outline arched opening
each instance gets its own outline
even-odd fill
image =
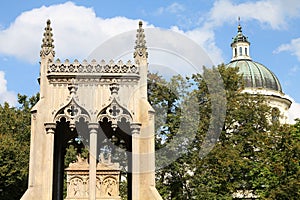
[[[105,116],[100,122],[99,120],[99,125],[97,147],[98,162],[101,162],[101,157],[104,157],[106,159],[111,159],[111,162],[115,162],[120,164],[121,170],[121,176],[120,185],[121,191],[120,195],[123,199],[127,197],[128,200],[132,199],[131,191],[132,191],[131,185],[132,181],[132,159],[131,155],[132,149],[132,138],[130,124],[125,118],[121,118],[117,123],[117,127],[112,126],[112,122]]]
[[[271,112],[272,122],[274,124],[278,124],[279,122],[280,115],[280,111],[277,107],[273,107],[275,108],[272,108]]]
[[[52,196],[52,200],[63,200],[65,196],[66,192],[66,186],[65,179],[66,175],[65,173],[65,169],[69,163],[76,159],[76,154],[80,154],[84,151],[87,144],[88,134],[88,123],[83,119],[85,118],[80,118],[78,122],[75,123],[76,127],[75,129],[70,128],[70,122],[65,119],[67,118],[63,117],[58,121],[56,123],[56,127],[54,135],[53,170]],[[71,155],[66,157],[66,154],[71,151]]]

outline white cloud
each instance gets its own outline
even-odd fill
[[[209,13],[208,22],[207,26],[220,26],[228,22],[236,22],[238,16],[240,16],[243,21],[252,20],[254,19],[258,21],[263,24],[268,24],[271,28],[276,29],[287,28],[286,19],[294,17],[300,17],[300,5],[298,0],[288,0],[284,1],[278,0],[270,0],[250,1],[238,4],[233,3],[231,0],[220,0],[215,2],[212,8]]]
[[[15,106],[17,102],[16,94],[14,92],[10,91],[7,90],[7,82],[5,78],[5,73],[2,71],[0,71],[0,104],[4,104],[2,103],[7,102],[12,106]]]
[[[215,40],[215,28],[222,26],[226,23],[236,22],[238,17],[241,17],[243,21],[253,20],[257,20],[263,25],[267,24],[269,26],[273,29],[280,29],[288,27],[286,21],[288,18],[299,17],[300,15],[300,5],[297,0],[289,0],[285,1],[275,0],[262,0],[254,2],[250,1],[242,3],[235,3],[231,0],[217,0],[213,5],[209,12],[205,16],[206,20],[201,27],[185,32],[188,36],[203,46],[206,51],[214,61],[215,64],[219,64],[224,61],[221,49],[216,45]],[[288,47],[293,50],[294,53],[300,56],[300,39],[298,44],[294,44],[293,48],[289,46]],[[179,30],[179,28],[175,27],[174,30]]]
[[[298,65],[294,65],[293,67],[289,69],[287,74],[290,76],[295,76],[299,73],[298,72],[300,69]]]
[[[296,56],[299,61],[300,61],[300,38],[296,38],[296,39],[291,40],[291,42],[287,44],[283,44],[278,47],[274,52],[274,53],[278,53],[286,51],[291,52],[291,54]]]
[[[173,3],[165,7],[160,7],[156,9],[153,13],[154,15],[158,16],[166,13],[177,14],[182,12],[185,11],[185,7],[183,5],[176,2]]]
[[[293,98],[289,97],[290,100],[291,98],[292,103],[290,108],[288,112],[289,122],[291,124],[295,123],[294,119],[295,120],[297,118],[299,118],[300,120],[300,103],[296,102]]]
[[[138,20],[129,19],[124,17],[117,17],[104,19],[97,16],[92,8],[87,8],[82,6],[78,6],[71,2],[54,5],[47,7],[45,6],[25,12],[18,16],[14,22],[6,29],[0,31],[0,53],[14,56],[20,59],[35,63],[39,61],[39,53],[43,35],[44,29],[47,19],[51,19],[52,22],[53,34],[56,56],[61,59],[72,59],[76,58],[80,60],[86,58],[95,48],[108,39],[120,33],[132,30],[136,30],[138,26]],[[220,50],[216,46],[214,42],[214,32],[200,28],[184,32],[177,28],[177,31],[185,34],[199,44],[212,57],[214,57],[214,61],[218,61],[222,60]],[[164,9],[170,12],[179,12],[185,8],[179,3],[174,3]],[[154,27],[146,23],[143,27]],[[132,45],[129,41],[128,45]]]
[[[171,13],[179,13],[184,11],[185,9],[185,7],[183,5],[176,2],[172,4],[167,7],[166,10]]]
[[[159,8],[155,10],[154,15],[158,16],[163,14],[165,10],[165,8],[163,7],[159,7]]]
[[[67,3],[38,8],[23,13],[6,29],[0,31],[0,53],[15,56],[21,59],[31,62],[37,62],[39,58],[39,52],[45,25],[48,18],[52,21],[55,49],[58,56],[62,58],[84,58],[96,47],[101,43],[112,36],[125,31],[136,29],[138,25],[138,20],[133,20],[122,17],[117,17],[106,19],[104,19],[97,17],[93,9],[75,5],[72,1]]]

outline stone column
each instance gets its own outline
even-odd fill
[[[132,166],[130,171],[132,174],[132,186],[131,190],[132,196],[132,200],[139,200],[140,198],[140,142],[139,137],[140,139],[140,132],[141,124],[139,123],[133,123],[131,124],[132,136],[132,155],[131,162],[133,163],[128,163]]]
[[[47,160],[48,164],[48,169],[43,169],[46,171],[48,171],[48,176],[45,176],[45,179],[47,179],[47,183],[45,188],[49,188],[45,191],[47,191],[47,198],[48,196],[50,200],[51,196],[53,200],[54,197],[52,196],[53,194],[53,179],[54,161],[54,136],[56,127],[56,123],[52,122],[48,123],[44,123],[44,125],[46,132],[47,135],[46,136],[47,140],[45,141],[47,145],[46,146],[44,142],[45,147],[44,148],[48,158]]]
[[[97,130],[99,126],[99,124],[97,123],[90,123],[89,126],[90,131],[89,150],[89,200],[95,200],[96,198],[96,182],[97,164]]]

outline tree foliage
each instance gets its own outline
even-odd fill
[[[174,77],[169,82],[158,76],[150,76],[150,88],[156,92],[149,93],[149,99],[154,108],[160,110],[164,105],[167,115],[162,119],[159,115],[157,120],[159,125],[156,132],[158,139],[162,134],[164,139],[157,140],[156,149],[164,148],[177,137],[182,134],[178,128],[182,120],[182,112],[186,108],[183,104],[182,98],[179,94],[184,93],[186,99],[197,98],[198,110],[188,110],[191,114],[195,111],[199,116],[196,134],[185,153],[165,168],[157,170],[157,187],[164,199],[232,199],[237,196],[244,198],[251,196],[266,199],[299,199],[300,184],[299,167],[299,134],[300,122],[298,121],[295,126],[283,125],[271,121],[272,113],[263,96],[259,95],[252,95],[241,92],[243,88],[243,81],[236,68],[226,68],[223,64],[216,68],[210,69],[204,69],[204,74],[194,74],[191,78]],[[226,115],[223,125],[212,114],[212,104],[217,104],[217,109],[222,109],[222,96],[218,96],[208,87],[209,83],[216,81],[213,75],[216,71],[221,75],[226,93]],[[208,138],[212,139],[207,143],[215,143],[211,151],[203,156],[199,154],[204,148],[203,144]],[[216,140],[214,130],[219,127],[223,129],[220,135]],[[172,95],[165,94],[169,92],[167,88],[172,88]],[[215,126],[212,130],[209,126]],[[176,86],[172,87],[176,81]],[[160,87],[165,84],[165,88]],[[186,138],[190,136],[186,133]]]
[[[155,138],[155,145],[157,152],[163,150],[156,162],[163,167],[158,169],[156,175],[156,186],[164,199],[180,200],[185,199],[233,199],[236,194],[241,195],[249,193],[262,199],[300,199],[300,120],[296,121],[295,125],[281,125],[272,120],[272,111],[263,96],[257,95],[255,96],[240,92],[243,88],[243,82],[237,68],[226,68],[224,64],[212,69],[204,69],[204,74],[195,74],[190,77],[175,76],[167,80],[157,74],[148,74],[148,94],[150,103],[156,111]],[[0,199],[19,199],[27,188],[30,135],[30,109],[39,99],[38,95],[29,98],[19,94],[19,107],[11,107],[6,103],[0,106],[0,190]],[[70,145],[65,156],[65,168],[71,162],[75,161],[79,149],[75,146]],[[219,84],[209,88],[208,84],[216,82],[215,72],[220,74],[225,91],[224,96],[213,92],[219,90]],[[224,122],[212,114],[214,104],[221,115],[225,110]],[[126,183],[122,181],[121,194],[126,197]],[[177,155],[176,159],[169,163],[171,155]],[[82,156],[87,157],[88,151],[82,151]],[[220,135],[215,134],[220,129]]]
[[[18,95],[18,101],[21,107],[11,107],[7,102],[0,106],[0,190],[0,199],[13,200],[20,199],[23,194],[27,189],[27,185],[28,169],[29,161],[30,127],[30,110],[33,105],[37,102],[39,98],[39,94],[38,94],[30,98],[24,95]]]

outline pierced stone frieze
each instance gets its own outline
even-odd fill
[[[48,77],[49,79],[49,83],[55,85],[53,86],[66,85],[70,84],[72,79],[76,79],[78,85],[80,86],[87,85],[91,86],[98,85],[110,85],[111,81],[114,79],[118,80],[116,81],[122,83],[122,85],[130,85],[137,84],[139,77],[137,76],[131,76],[123,75],[120,77],[119,77],[116,79],[116,77],[108,76],[101,76],[98,78],[94,78],[88,77],[82,78],[81,76],[77,76],[73,75],[67,78],[66,77],[62,77],[52,76],[52,75]]]
[[[112,60],[108,63],[107,63],[103,60],[99,63],[98,64],[96,60],[92,60],[90,64],[85,60],[81,63],[80,63],[76,60],[72,63],[71,64],[67,58],[63,64],[58,58],[55,62],[49,63],[48,68],[48,74],[58,74],[63,73],[70,74],[74,74],[87,73],[85,74],[94,73],[99,73],[104,74],[108,73],[115,74],[139,74],[139,70],[138,66],[135,65],[129,61],[125,64],[121,61],[115,64],[113,60]]]

